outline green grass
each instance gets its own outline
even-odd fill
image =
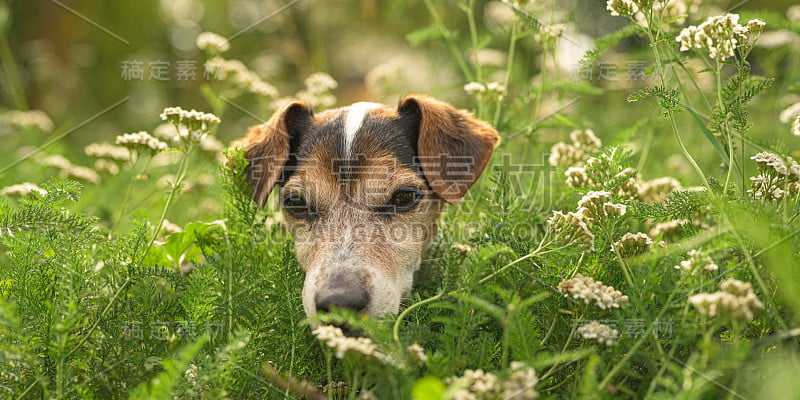
[[[192,140],[171,144],[172,150],[155,155],[140,149],[132,159],[114,161],[118,174],[100,173],[99,184],[63,179],[70,169],[47,166],[47,157],[60,154],[84,166],[93,162],[64,139],[42,146],[69,129],[59,122],[54,131],[15,123],[10,113],[0,114],[0,132],[13,148],[1,156],[0,180],[5,186],[31,180],[47,192],[0,199],[0,399],[64,398],[329,398],[426,399],[475,398],[531,398],[533,388],[540,398],[790,398],[800,390],[796,377],[800,371],[800,194],[796,189],[800,172],[783,174],[773,166],[800,148],[788,125],[777,121],[785,99],[800,95],[800,56],[785,46],[747,50],[727,59],[710,59],[705,51],[681,52],[675,38],[682,28],[642,5],[650,30],[631,19],[623,30],[595,42],[598,51],[584,55],[585,66],[606,60],[646,60],[647,82],[579,81],[539,64],[557,55],[553,39],[543,36],[542,27],[557,22],[556,6],[516,8],[513,22],[499,30],[485,27],[483,2],[461,0],[460,7],[427,2],[413,5],[424,24],[399,34],[431,54],[447,54],[441,66],[460,78],[451,86],[432,85],[430,90],[494,123],[504,140],[482,178],[458,207],[449,207],[440,222],[440,236],[426,264],[426,276],[396,314],[375,318],[337,312],[307,320],[299,297],[304,276],[295,259],[290,235],[278,219],[274,198],[260,211],[244,185],[242,152],[226,152],[227,164]],[[194,93],[223,123],[193,130],[229,138],[234,105],[275,108],[232,77],[204,85]],[[375,349],[370,356],[351,350],[338,359],[334,349],[314,337],[310,323],[345,323],[362,330]],[[579,274],[612,287],[628,298],[610,309],[564,295]],[[599,190],[607,192],[602,202],[625,207],[625,214],[583,210],[580,225],[559,226],[549,222],[556,212],[574,212]],[[749,283],[753,293],[716,294],[740,303],[711,316],[694,295],[718,292],[730,278]],[[507,52],[504,65],[476,65],[463,55],[483,47]],[[583,326],[595,320],[617,331],[610,345],[584,336]],[[758,197],[750,177],[761,175],[786,192],[780,198]],[[460,87],[473,80],[484,85],[498,80],[507,90],[470,97]],[[570,132],[594,130],[604,143],[598,148],[571,142]],[[798,32],[800,26],[776,14],[759,14],[767,25]],[[546,156],[559,140],[582,155],[578,160]],[[682,187],[643,192],[658,177],[673,177]],[[649,232],[653,243],[631,248],[624,235]],[[565,170],[581,166],[586,181],[567,185]],[[683,25],[698,25],[711,15],[702,7]],[[775,153],[772,166],[749,158],[762,151]],[[328,102],[335,88],[326,88],[310,100]],[[407,349],[414,343],[425,349],[423,360]],[[688,271],[676,267],[693,255],[696,261]],[[154,115],[139,128],[152,131],[158,116]],[[672,223],[673,230],[652,231],[659,223]],[[16,163],[22,155],[39,146],[39,152]],[[167,221],[177,222],[180,232],[169,231]],[[735,313],[752,310],[752,319]]]

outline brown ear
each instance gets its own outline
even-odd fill
[[[428,183],[438,196],[451,204],[456,204],[480,176],[488,163],[494,148],[499,144],[500,138],[496,130],[486,122],[475,118],[468,111],[458,110],[448,104],[424,95],[409,95],[402,100],[398,108],[401,113],[419,113],[419,122],[418,154],[422,169]]]
[[[245,149],[245,157],[249,163],[246,169],[246,179],[253,192],[253,198],[262,209],[274,186],[281,180],[293,143],[297,141],[300,135],[307,127],[313,113],[304,102],[292,102],[275,112],[271,118],[264,124],[253,126],[249,129],[246,137],[241,140]]]

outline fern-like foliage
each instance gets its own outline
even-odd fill
[[[679,106],[680,102],[679,98],[679,94],[677,90],[667,89],[661,86],[653,86],[647,88],[638,90],[630,94],[627,99],[628,102],[635,102],[649,98],[656,97],[659,99],[659,104],[663,111],[664,117],[671,113],[678,112],[681,110]]]
[[[641,32],[641,27],[635,24],[630,24],[621,29],[595,40],[593,49],[586,52],[580,62],[581,68],[591,69],[598,62],[599,58],[603,53],[617,44],[624,39]]]
[[[674,191],[662,202],[658,202],[651,204],[637,202],[630,205],[628,211],[632,217],[640,219],[650,219],[654,221],[665,221],[681,219],[689,219],[698,211],[708,206],[711,202],[711,197],[706,191]]]

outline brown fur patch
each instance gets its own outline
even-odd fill
[[[456,204],[476,181],[487,165],[493,150],[500,143],[500,137],[496,130],[487,123],[475,118],[468,111],[458,110],[448,104],[424,95],[411,95],[404,98],[399,105],[400,110],[416,106],[421,114],[418,148],[423,171],[432,189],[443,199],[451,204]]]

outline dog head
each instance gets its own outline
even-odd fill
[[[287,225],[294,239],[297,258],[306,274],[302,297],[305,311],[309,315],[335,307],[351,309],[373,315],[397,312],[402,298],[411,291],[414,273],[419,267],[423,250],[435,238],[438,220],[444,203],[456,204],[480,176],[499,140],[497,132],[488,124],[450,105],[426,96],[412,95],[403,99],[396,108],[367,102],[316,114],[302,102],[290,103],[279,110],[264,124],[252,127],[243,141],[248,161],[247,178],[255,200],[262,208],[276,183],[281,186],[280,201]]]

